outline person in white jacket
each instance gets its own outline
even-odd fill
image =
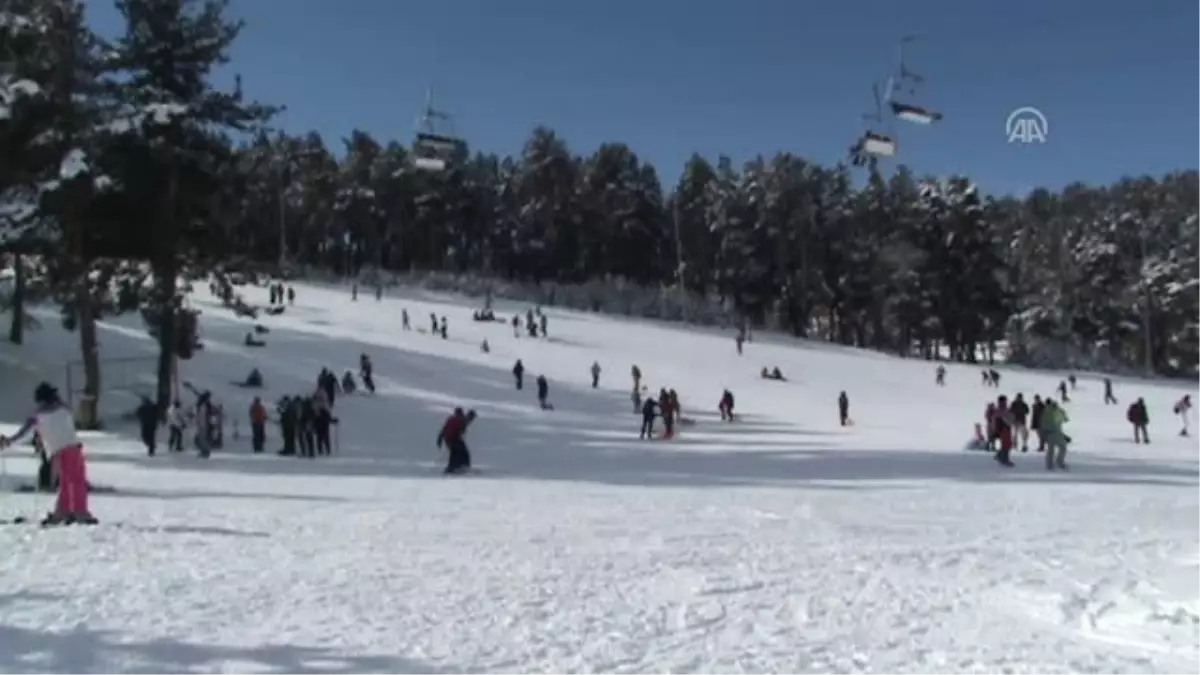
[[[97,522],[88,509],[88,487],[83,446],[76,433],[74,417],[61,400],[56,389],[45,381],[35,388],[34,397],[37,408],[21,428],[12,437],[0,437],[0,448],[5,448],[21,439],[35,429],[58,477],[58,491],[56,507],[41,524],[46,525],[69,524],[77,523],[93,524]]]
[[[184,436],[184,431],[188,424],[189,418],[188,413],[179,400],[176,400],[173,404],[168,420],[169,431],[168,450],[175,452],[182,452],[184,448],[183,440]]]

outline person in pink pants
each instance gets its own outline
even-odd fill
[[[76,433],[73,415],[62,402],[57,391],[47,383],[42,383],[35,389],[34,396],[37,408],[23,426],[11,437],[0,437],[0,449],[18,441],[35,429],[58,477],[58,492],[56,509],[43,520],[42,525],[71,524],[75,523],[94,524],[98,521],[90,513],[88,506],[88,487],[83,447]]]

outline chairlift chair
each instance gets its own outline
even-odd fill
[[[918,86],[923,84],[925,80],[923,76],[910,70],[905,59],[905,45],[914,41],[915,37],[907,36],[901,39],[899,49],[899,62],[898,73],[889,79],[885,97],[894,116],[904,121],[917,124],[928,125],[941,120],[943,116],[940,112],[933,111],[915,104],[897,100],[896,95],[899,89],[904,89],[908,97],[915,97]]]
[[[898,143],[894,137],[869,126],[864,133],[850,149],[851,161],[854,166],[872,166],[878,157],[894,157],[898,151]],[[872,88],[876,108],[874,113],[862,115],[868,123],[873,122],[878,125],[883,125],[882,106],[882,100],[878,82]]]
[[[447,131],[438,130],[439,126],[449,128],[451,123],[450,116],[446,113],[434,109],[432,103],[432,91],[427,93],[426,105],[419,123],[414,143],[414,167],[419,170],[435,172],[443,171],[461,150],[465,144],[461,139]]]

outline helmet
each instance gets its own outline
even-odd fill
[[[46,382],[42,382],[35,388],[34,395],[34,402],[40,404],[50,404],[59,401],[59,395],[55,387]]]

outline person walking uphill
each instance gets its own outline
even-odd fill
[[[1063,426],[1068,419],[1066,411],[1050,398],[1046,403],[1040,420],[1047,447],[1045,461],[1047,470],[1061,469],[1066,471],[1065,457],[1068,441]]]
[[[58,477],[58,491],[56,507],[42,522],[43,526],[66,524],[94,524],[98,522],[88,509],[88,488],[83,447],[76,433],[74,417],[71,412],[62,402],[56,389],[44,381],[36,387],[34,393],[35,411],[12,437],[0,436],[0,450],[19,441],[31,431],[36,431]]]
[[[437,437],[436,444],[439,449],[445,444],[448,450],[448,462],[443,474],[457,474],[471,468],[471,460],[469,450],[464,439],[465,434],[469,426],[476,418],[476,414],[474,410],[464,413],[461,407],[457,407],[444,423],[442,428]]]
[[[141,401],[135,412],[138,422],[142,441],[146,448],[148,456],[154,457],[156,452],[156,436],[160,418],[157,405],[146,396],[142,396]]]

